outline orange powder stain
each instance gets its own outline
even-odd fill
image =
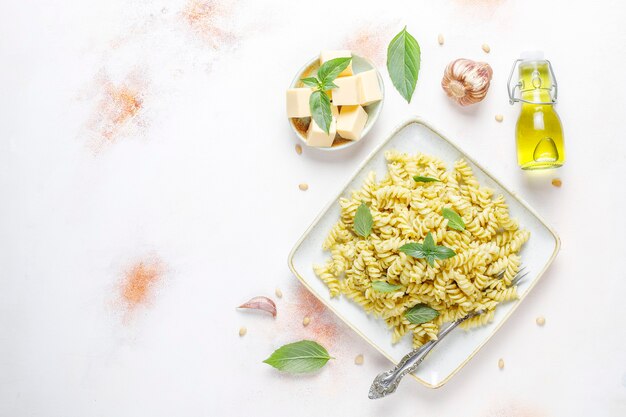
[[[236,2],[221,0],[190,0],[182,10],[181,15],[186,24],[197,37],[214,49],[220,49],[224,47],[231,46],[237,41],[237,37],[231,25],[234,20],[232,16],[232,8]]]
[[[298,333],[304,338],[315,340],[327,348],[335,346],[339,340],[340,332],[338,320],[332,312],[326,308],[324,304],[320,301],[305,287],[298,283],[295,293],[295,304],[293,307],[293,311],[288,313],[297,324]],[[302,321],[304,317],[308,317],[312,320],[308,326],[303,326]]]
[[[394,36],[394,30],[398,31],[396,23],[389,23],[380,25],[368,24],[356,29],[345,41],[345,48],[349,49],[358,55],[372,60],[378,66],[382,66],[386,61],[386,52],[387,46]]]
[[[92,133],[92,141],[90,145],[95,154],[107,145],[114,143],[122,137],[133,135],[144,126],[141,116],[144,109],[146,83],[138,74],[132,73],[120,82],[113,82],[105,75],[100,75],[97,80],[98,88],[98,103],[88,126]]]
[[[148,258],[137,262],[130,267],[124,274],[120,290],[120,296],[123,307],[126,312],[131,312],[142,306],[147,306],[151,302],[156,286],[162,278],[164,273],[164,268],[162,262],[157,258]]]

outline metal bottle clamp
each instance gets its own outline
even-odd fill
[[[519,63],[525,61],[522,59],[515,60],[508,79],[507,86],[507,90],[509,98],[509,102],[511,105],[517,102],[522,102],[531,104],[546,105],[552,105],[557,103],[558,88],[557,81],[551,64],[549,60],[541,60],[547,62],[548,64],[550,75],[552,79],[552,86],[549,88],[541,88],[541,80],[539,77],[533,78],[533,83],[538,79],[538,85],[534,86],[537,89],[549,90],[551,98],[551,102],[539,102],[526,100],[520,97],[515,97],[515,90],[518,89],[521,93],[521,88],[523,85],[521,79],[518,83],[511,87],[511,82],[516,69]]]

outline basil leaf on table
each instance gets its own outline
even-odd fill
[[[404,314],[408,321],[414,324],[420,324],[428,322],[432,320],[438,316],[439,312],[433,309],[425,304],[421,303],[414,306],[408,310],[406,310]]]
[[[461,216],[453,210],[449,208],[444,207],[442,211],[442,216],[448,220],[448,226],[449,228],[461,231],[465,230],[465,224]]]
[[[390,77],[394,86],[399,93],[410,103],[416,84],[420,67],[420,48],[415,38],[408,33],[406,27],[393,38],[388,47],[387,54],[387,66]]]
[[[387,293],[394,292],[404,287],[401,286],[403,285],[396,285],[383,281],[372,281],[372,289],[373,289],[378,292],[383,293]]]
[[[354,220],[354,231],[359,235],[363,237],[367,237],[371,232],[373,224],[373,218],[369,208],[364,202],[357,208]]]
[[[308,340],[301,341],[285,345],[274,351],[270,357],[263,361],[273,367],[284,372],[295,373],[306,373],[315,371],[321,368],[327,363],[329,359],[333,359],[325,348],[316,342]]]
[[[318,126],[328,134],[329,132],[332,121],[332,116],[330,100],[327,94],[323,91],[317,90],[312,93],[310,97],[309,102],[312,118],[316,122]]]

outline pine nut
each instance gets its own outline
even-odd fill
[[[296,144],[295,146],[295,150],[298,155],[301,155],[302,153],[302,146],[300,144]]]
[[[364,362],[364,356],[361,354],[360,354],[355,357],[355,361],[354,361],[356,365],[362,365]]]
[[[482,48],[485,53],[489,53],[490,52],[490,48],[489,45],[485,44],[484,45],[483,43]]]
[[[303,326],[308,326],[310,323],[311,319],[307,316],[303,318],[303,323],[302,321]]]
[[[503,369],[504,367],[504,361],[501,357],[498,361],[498,365],[499,369]]]
[[[247,331],[246,327],[241,327],[239,330],[239,336],[242,337],[246,335]]]
[[[304,183],[300,183],[302,184],[299,184],[299,189],[303,191],[309,190],[307,189],[309,188],[308,184]]]
[[[275,290],[275,294],[278,298],[282,298],[283,294],[281,290],[279,289],[281,288],[276,288]]]
[[[556,187],[560,187],[562,186],[562,182],[561,179],[557,178],[556,178],[552,180],[552,185]]]
[[[545,323],[545,318],[542,316],[540,316],[536,318],[536,324],[540,326],[543,326]]]
[[[443,34],[439,34],[437,40],[439,45],[443,45],[444,43],[444,38]]]
[[[498,122],[502,122],[503,120],[503,115],[499,114],[498,113],[495,117],[495,120]]]

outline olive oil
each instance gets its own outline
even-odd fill
[[[565,152],[563,131],[560,119],[554,108],[556,97],[552,95],[556,88],[552,72],[548,61],[536,55],[529,59],[521,59],[519,65],[519,80],[518,85],[521,99],[512,99],[512,101],[521,101],[521,110],[516,126],[516,139],[518,164],[522,169],[529,170],[553,168],[562,166],[565,161]]]

